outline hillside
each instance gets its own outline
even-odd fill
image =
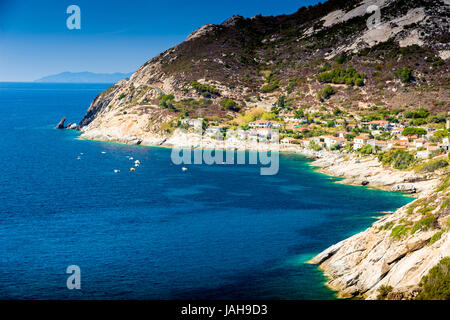
[[[449,2],[428,0],[412,1],[405,0],[377,1],[381,9],[381,24],[376,30],[369,30],[366,23],[371,14],[365,14],[366,1],[339,1],[333,0],[321,5],[299,9],[295,14],[272,17],[256,16],[252,18],[232,17],[220,25],[207,25],[192,33],[186,41],[162,53],[142,66],[130,79],[121,81],[95,99],[80,125],[84,131],[89,124],[92,129],[107,110],[114,110],[115,114],[132,113],[142,114],[146,121],[138,121],[142,127],[135,132],[143,134],[150,132],[159,134],[171,121],[181,116],[229,119],[237,117],[237,110],[244,111],[255,105],[267,106],[276,102],[279,96],[285,96],[290,109],[303,108],[313,112],[323,108],[330,110],[337,107],[350,111],[363,112],[371,108],[385,106],[391,109],[424,107],[436,113],[448,110],[448,59],[450,52],[448,41],[448,22]],[[325,70],[344,69],[352,67],[365,78],[363,85],[332,84],[336,93],[324,101],[317,100],[317,93],[327,85],[326,81],[318,82],[318,75]],[[170,108],[158,108],[160,93],[173,94],[175,98]],[[239,107],[234,110],[221,108],[220,102],[225,98],[233,99]],[[403,83],[396,74],[407,72]],[[193,81],[198,81],[199,85],[193,87]],[[122,124],[128,117],[122,117]]]

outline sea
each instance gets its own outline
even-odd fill
[[[336,243],[371,226],[375,219],[408,203],[412,199],[399,194],[362,187],[336,184],[339,179],[316,172],[307,158],[294,154],[281,154],[278,175],[261,176],[259,165],[185,165],[186,170],[172,162],[170,149],[81,140],[77,131],[54,129],[63,116],[70,122],[79,122],[94,98],[108,88],[110,84],[72,84],[0,83],[0,299],[119,299],[244,299],[319,300],[336,299],[336,295],[325,286],[326,278],[316,266],[305,263],[316,254]],[[140,160],[140,167],[134,167],[134,160]]]

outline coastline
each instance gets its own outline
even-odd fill
[[[206,150],[213,150],[217,149],[241,151],[255,151],[266,152],[271,151],[298,154],[313,160],[310,164],[317,172],[333,177],[343,178],[335,183],[359,186],[364,186],[394,192],[402,192],[417,197],[421,193],[434,187],[437,182],[436,177],[419,175],[411,171],[397,170],[383,167],[374,156],[358,157],[352,154],[321,150],[317,151],[303,148],[297,145],[270,144],[258,143],[251,141],[227,141],[226,147],[223,141],[218,141],[210,138],[200,137],[195,134],[181,134],[168,137],[155,136],[139,138],[135,136],[128,136],[120,137],[102,132],[97,129],[81,132],[77,139],[149,147],[154,147],[171,149],[176,148],[188,148]]]
[[[450,232],[445,232],[440,240],[428,245],[436,230],[426,230],[412,234],[401,239],[392,239],[391,230],[384,226],[389,225],[398,225],[409,219],[414,224],[422,218],[420,215],[412,216],[409,208],[414,206],[420,209],[417,204],[425,201],[434,195],[435,188],[439,185],[442,175],[420,174],[414,172],[391,169],[383,167],[374,156],[361,157],[337,152],[307,150],[295,145],[279,145],[279,152],[299,154],[312,160],[310,165],[315,171],[329,176],[341,178],[336,183],[369,187],[394,192],[402,192],[418,199],[392,212],[375,218],[374,223],[365,230],[339,242],[331,246],[311,259],[307,263],[317,265],[327,279],[325,285],[335,293],[338,298],[346,298],[359,297],[367,299],[377,299],[377,293],[380,286],[390,286],[394,288],[391,299],[413,299],[418,293],[418,284],[424,275],[444,257],[450,252]],[[153,144],[147,143],[151,140],[144,140],[140,145],[149,147],[180,148],[186,147],[208,149],[214,149],[221,146],[215,140],[200,144],[195,139],[193,144],[190,135],[183,137],[172,137]],[[232,150],[263,151],[273,151],[272,147],[245,143],[232,146]],[[82,134],[79,139],[102,141],[105,139],[93,139]],[[445,194],[441,192],[437,201],[444,202]],[[440,205],[436,204],[432,213],[437,215]],[[441,218],[439,225],[445,225],[446,216]],[[109,142],[123,143],[123,141],[112,141],[108,138]]]

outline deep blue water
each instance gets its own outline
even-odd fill
[[[298,155],[281,155],[279,173],[275,176],[260,176],[258,166],[225,166],[191,165],[186,173],[170,162],[170,150],[78,140],[76,132],[52,129],[63,115],[70,121],[78,122],[95,96],[105,89],[106,85],[17,84],[1,83],[0,88],[0,212],[0,299],[157,299],[186,298],[227,299],[232,298],[255,299],[333,299],[335,295],[323,285],[325,279],[316,267],[304,263],[308,258],[331,245],[369,226],[380,211],[393,210],[407,203],[410,199],[398,194],[333,183],[333,178],[314,172],[308,165],[308,161]],[[78,265],[81,269],[81,290],[67,290],[65,269],[70,265]],[[132,162],[126,156],[141,160],[142,165],[134,173],[128,172]]]

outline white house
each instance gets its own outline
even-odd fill
[[[354,138],[353,143],[354,141],[354,147],[353,145],[354,150],[360,149],[361,148],[366,145],[369,138],[364,136],[358,136]]]
[[[200,118],[196,119],[182,119],[181,122],[183,124],[187,124],[189,126],[195,126],[200,127],[202,126],[203,118]]]
[[[386,130],[386,131],[390,129],[391,128],[391,124],[387,121],[382,120],[379,120],[375,121],[371,121],[366,124],[368,124],[370,129],[373,130],[379,129]]]

